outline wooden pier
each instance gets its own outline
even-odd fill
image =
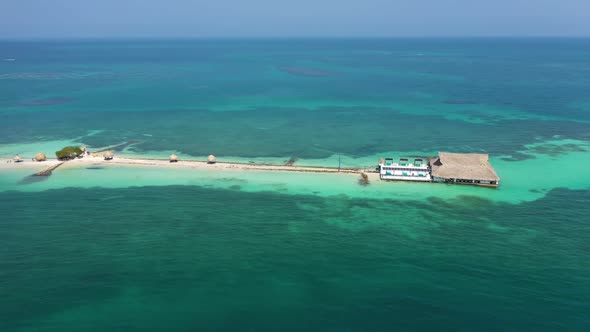
[[[36,176],[47,176],[51,175],[53,171],[65,163],[66,162],[61,162],[59,163],[54,165],[44,170],[34,174]]]

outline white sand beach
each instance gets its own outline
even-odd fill
[[[379,177],[377,173],[370,173],[372,170],[365,169],[317,167],[303,166],[290,166],[266,164],[252,164],[233,162],[220,162],[210,163],[200,160],[180,160],[176,162],[171,162],[165,159],[159,159],[133,158],[125,156],[116,156],[111,160],[106,160],[102,157],[89,155],[64,162],[56,159],[50,159],[40,162],[26,159],[20,162],[15,162],[11,159],[3,159],[0,163],[0,169],[30,169],[32,173],[39,172],[57,165],[63,162],[60,168],[70,168],[94,166],[109,166],[154,167],[176,169],[217,170],[225,172],[232,171],[265,171],[288,172],[319,173],[337,173],[358,176],[362,173],[368,173],[371,180],[378,180]]]

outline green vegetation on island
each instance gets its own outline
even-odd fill
[[[80,156],[84,153],[84,151],[81,147],[68,146],[56,152],[56,155],[59,160],[67,160],[76,158]]]

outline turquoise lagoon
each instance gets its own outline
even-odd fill
[[[590,144],[590,42],[586,39],[442,39],[294,40],[204,40],[0,41],[0,57],[17,59],[0,63],[0,156],[5,159],[19,152],[28,158],[38,152],[52,153],[67,144],[84,144],[94,149],[130,142],[119,154],[165,158],[173,152],[185,159],[201,159],[213,152],[220,160],[279,164],[296,157],[298,165],[373,167],[380,156],[430,156],[439,151],[486,152],[502,179],[500,189],[430,184],[375,182],[362,187],[355,176],[343,174],[306,174],[257,171],[238,172],[150,167],[63,167],[47,178],[31,179],[32,168],[0,169],[0,331],[132,331],[136,330],[205,331],[377,331],[388,330],[435,331],[585,331],[589,328],[590,267],[589,262]]]

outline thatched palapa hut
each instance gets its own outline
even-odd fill
[[[488,154],[468,153],[459,153],[439,152],[439,157],[431,158],[430,162],[433,181],[438,182],[465,184],[470,184],[483,186],[498,187],[500,179],[490,163]]]
[[[215,164],[216,162],[216,157],[213,155],[209,155],[207,159],[207,163],[210,164]]]
[[[23,161],[22,157],[18,154],[17,153],[13,159],[14,162],[19,163],[17,162],[21,162]]]
[[[361,172],[360,175],[359,184],[365,186],[369,184],[369,178],[367,173]]]
[[[178,162],[179,160],[177,155],[175,154],[171,154],[173,155],[170,155],[169,159],[171,163]]]
[[[106,151],[103,156],[104,156],[104,160],[112,160],[114,156],[114,155],[113,151],[109,151],[111,150],[107,151]]]
[[[32,159],[35,161],[39,162],[46,161],[47,159],[46,155],[43,153],[39,153]]]

